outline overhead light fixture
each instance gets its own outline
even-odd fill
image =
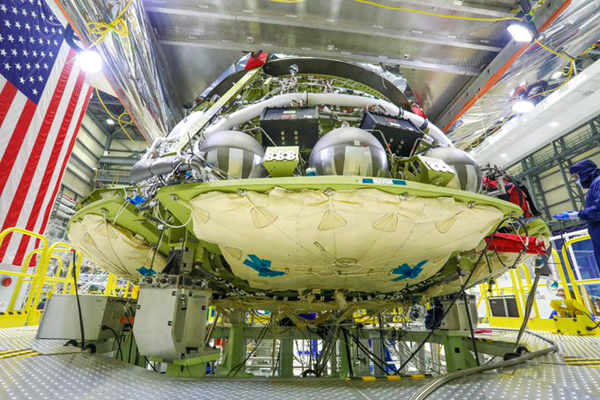
[[[79,66],[84,72],[89,73],[94,73],[99,72],[102,68],[102,60],[100,55],[98,52],[90,50],[86,50],[81,52],[77,56],[77,62]]]
[[[553,127],[552,128],[556,127],[560,125],[558,121],[554,121],[550,123],[549,126],[549,127]]]
[[[507,158],[507,154],[504,153],[500,155],[502,156],[500,157]]]
[[[512,105],[512,111],[520,114],[525,113],[526,113],[532,110],[535,106],[533,102],[529,100],[521,100],[519,101],[518,101]]]
[[[531,42],[533,38],[531,31],[527,27],[522,24],[517,23],[513,23],[507,27],[507,29],[515,41],[520,42]]]
[[[116,122],[112,119],[108,118],[105,122],[109,125],[114,125],[115,123]]]
[[[555,72],[551,75],[551,79],[556,79],[560,78],[563,74],[562,71],[557,71]]]

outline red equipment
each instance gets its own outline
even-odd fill
[[[500,253],[519,253],[524,250],[525,243],[527,245],[526,254],[536,254],[541,255],[545,254],[547,250],[544,242],[538,242],[535,237],[528,237],[511,234],[497,233],[492,237],[485,238],[487,244],[489,242],[488,251],[496,251]]]
[[[268,53],[260,51],[256,52],[252,52],[249,57],[247,63],[245,67],[245,70],[250,70],[259,67],[263,66],[266,62],[269,55]]]

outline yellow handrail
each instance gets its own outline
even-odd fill
[[[557,271],[558,271],[561,283],[563,287],[563,291],[565,292],[565,297],[567,300],[571,300],[572,298],[568,285],[564,272],[560,258],[558,253],[556,250],[552,249],[552,256],[556,266]]]
[[[576,280],[571,264],[569,260],[569,256],[567,250],[575,243],[592,239],[588,234],[583,236],[579,237],[569,240],[563,244],[562,252],[564,264],[568,274],[570,282],[571,282],[576,299],[578,301],[582,304],[584,304],[579,290],[577,278]]]
[[[21,228],[13,227],[0,232],[0,246],[9,234],[16,233],[31,237],[40,241],[41,247],[33,250],[26,255],[22,263],[20,271],[0,270],[1,274],[17,277],[18,279],[10,300],[7,311],[11,312],[8,321],[8,325],[4,324],[5,327],[15,326],[32,325],[37,323],[40,314],[37,308],[43,293],[45,293],[48,300],[57,291],[58,285],[62,284],[62,294],[74,294],[76,283],[71,275],[74,267],[78,278],[80,275],[83,256],[68,243],[58,242],[49,246],[49,241],[42,235]],[[109,274],[105,295],[110,296],[121,294],[136,299],[139,287],[129,282],[125,288],[117,288],[117,275]],[[21,316],[17,322],[11,319],[24,282],[30,283],[28,293],[23,308]],[[58,253],[69,253],[76,250],[77,258],[77,263],[69,262],[65,276],[61,277],[65,268],[63,260]],[[56,260],[58,264],[53,276],[48,276],[48,272],[52,258]],[[39,256],[35,269],[28,270],[33,256]],[[50,288],[43,292],[45,286]]]

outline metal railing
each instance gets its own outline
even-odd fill
[[[47,302],[55,293],[68,294],[75,294],[75,283],[73,277],[73,268],[75,268],[76,276],[80,279],[83,256],[68,243],[57,242],[50,245],[48,239],[42,235],[21,228],[13,227],[0,232],[0,247],[9,234],[20,234],[34,239],[39,242],[39,247],[31,251],[24,257],[20,271],[0,270],[2,276],[16,277],[17,281],[12,291],[6,312],[0,312],[0,328],[37,325],[41,316],[41,311],[38,307],[42,301],[43,294]],[[103,295],[136,298],[139,290],[136,285],[125,281],[119,287],[117,275],[109,274],[107,283]],[[75,265],[71,260],[65,270],[62,254],[75,252],[77,261]],[[26,295],[22,307],[17,306],[24,287],[27,283]],[[56,264],[56,268],[49,272],[50,266],[53,260]],[[36,256],[37,258],[35,267],[29,267]]]
[[[579,243],[591,240],[586,230],[583,230],[551,238],[551,241],[564,240],[560,255],[556,250],[552,250],[552,257],[551,261],[555,268],[557,274],[556,279],[564,292],[565,300],[574,300],[583,305],[591,317],[595,314],[592,300],[585,289],[587,285],[600,284],[600,278],[588,279],[583,279],[579,271],[574,251],[572,247],[575,243]],[[489,303],[489,284],[485,283],[479,285],[480,297],[477,303],[478,309],[484,302],[486,309],[486,314],[483,322],[489,322],[491,326],[497,326],[514,328],[519,327],[522,322],[525,309],[525,304],[532,287],[532,279],[527,265],[522,265],[517,268],[509,271],[512,286],[506,287],[492,287],[491,294],[495,296],[514,295],[519,317],[493,317]],[[540,316],[537,302],[534,298],[533,307],[533,317],[529,322],[531,329],[553,331],[552,320]],[[537,288],[543,288],[545,284],[539,284]]]

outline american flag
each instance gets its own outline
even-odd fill
[[[84,82],[85,73],[79,69],[75,60],[75,53],[64,40],[64,28],[44,0],[0,0],[0,231],[15,226],[39,233],[44,233],[70,155],[91,94],[91,87]],[[5,240],[0,247],[0,263],[20,265],[26,254],[34,248],[34,240],[15,234]]]

